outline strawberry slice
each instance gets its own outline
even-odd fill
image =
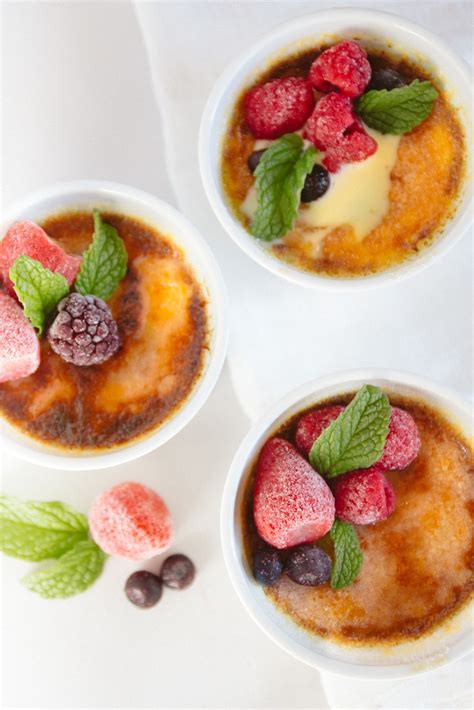
[[[13,224],[0,242],[0,273],[6,292],[16,298],[12,283],[9,277],[9,270],[17,258],[22,255],[29,256],[38,261],[45,267],[54,272],[58,272],[64,276],[71,286],[80,267],[81,257],[69,254],[50,238],[40,226],[30,221],[20,221]]]
[[[19,304],[6,294],[0,292],[0,383],[25,377],[36,371],[40,362],[40,349],[39,340],[34,329]]]
[[[296,450],[288,441],[280,438],[272,438],[265,444],[260,454],[254,492],[254,519],[259,535],[269,544],[280,549],[314,541],[324,536],[332,526],[334,519],[334,499],[330,489],[324,480]]]

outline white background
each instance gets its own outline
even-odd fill
[[[168,501],[176,524],[175,549],[191,555],[198,567],[197,583],[185,593],[167,592],[157,608],[143,613],[128,604],[121,589],[134,564],[110,559],[102,578],[86,593],[68,601],[46,602],[23,590],[18,581],[29,565],[9,559],[3,560],[2,639],[2,704],[17,707],[328,707],[469,707],[472,690],[472,667],[468,661],[435,674],[397,684],[359,683],[326,677],[290,658],[264,637],[242,609],[226,576],[219,545],[218,512],[224,478],[233,453],[252,420],[267,404],[305,380],[332,370],[361,366],[387,366],[423,373],[455,388],[468,398],[471,392],[471,254],[468,237],[443,260],[417,278],[389,288],[350,296],[303,291],[268,274],[237,250],[209,212],[197,174],[196,145],[199,117],[210,86],[229,60],[280,21],[338,2],[219,3],[65,2],[4,2],[3,9],[2,203],[5,207],[30,191],[56,181],[79,178],[111,178],[149,191],[179,206],[199,227],[219,257],[230,292],[231,341],[228,362],[215,392],[195,420],[171,442],[140,461],[105,471],[82,473],[53,472],[2,456],[2,490],[26,498],[60,499],[86,512],[96,494],[117,481],[136,479],[154,486]],[[375,4],[419,21],[442,35],[469,60],[472,5],[467,2],[401,3]]]

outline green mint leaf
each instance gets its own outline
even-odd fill
[[[330,531],[330,536],[333,542],[334,546],[335,559],[332,572],[331,581],[331,586],[335,589],[340,589],[349,586],[356,578],[362,566],[363,558],[358,538],[354,526],[336,519]]]
[[[256,238],[266,241],[271,241],[285,235],[292,227],[295,220],[300,202],[300,197],[306,176],[313,169],[317,156],[317,151],[313,146],[304,151],[303,141],[298,134],[286,134],[270,145],[263,154],[255,173],[258,196],[258,204],[254,219],[251,225],[251,232]]]
[[[68,506],[60,502],[23,501],[7,496],[0,496],[0,551],[8,555],[26,560],[35,561],[59,557],[65,552],[73,547],[80,541],[88,538],[88,522],[86,516],[76,512]]]
[[[381,458],[388,432],[391,409],[387,397],[378,387],[370,385],[364,385],[345,409],[322,433],[314,443],[309,455],[309,459],[313,467],[320,473],[330,478],[354,469],[367,468]]]
[[[54,273],[45,267],[38,261],[26,255],[22,255],[15,260],[9,271],[9,275],[14,285],[14,289],[24,309],[25,314],[40,334],[42,333],[46,320],[58,304],[69,292],[69,286],[66,279],[60,273]]]
[[[80,542],[51,565],[30,574],[22,580],[24,585],[30,590],[45,598],[66,598],[84,591],[96,580],[101,573],[107,556],[91,539]]]
[[[438,93],[429,81],[420,82],[417,78],[410,85],[390,90],[371,90],[364,94],[357,100],[355,105],[356,111],[366,124],[384,134],[403,134],[409,132],[421,123],[430,115]]]
[[[84,295],[94,295],[104,300],[108,299],[115,290],[125,275],[127,268],[127,254],[123,240],[119,237],[116,229],[103,221],[99,211],[95,209],[93,213],[94,223],[94,233],[92,242],[84,254],[76,281],[75,287],[76,291]]]

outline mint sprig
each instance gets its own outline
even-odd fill
[[[387,397],[378,387],[371,385],[364,385],[345,409],[322,433],[314,443],[309,455],[310,464],[322,475],[331,478],[351,470],[369,467],[381,458],[388,432],[391,409]]]
[[[104,300],[109,298],[125,275],[127,268],[127,254],[123,240],[119,237],[116,229],[111,225],[104,222],[98,210],[93,209],[94,231],[92,242],[84,254],[76,281],[75,287],[76,291],[84,295],[94,295]]]
[[[9,271],[9,276],[13,283],[15,292],[24,308],[24,312],[38,332],[42,333],[48,316],[52,313],[57,305],[69,292],[69,286],[65,277],[58,273],[54,273],[45,267],[38,261],[26,255],[22,255],[15,260]]]
[[[338,519],[336,519],[330,531],[330,536],[334,546],[335,561],[333,567],[331,579],[331,586],[335,589],[340,589],[349,586],[356,578],[362,566],[363,558],[358,538],[355,530],[353,526]]]
[[[256,184],[258,195],[258,204],[254,219],[251,225],[251,232],[256,238],[266,241],[272,241],[285,235],[292,227],[296,217],[306,176],[313,169],[317,156],[317,150],[312,146],[305,150],[303,141],[298,134],[285,134],[266,149],[255,172]]]
[[[96,580],[101,573],[107,556],[92,540],[86,540],[76,544],[74,548],[65,553],[53,564],[30,574],[22,580],[24,585],[30,590],[48,599],[69,597],[84,591]]]
[[[366,124],[382,133],[399,135],[409,132],[424,121],[430,115],[438,93],[429,81],[420,82],[417,78],[410,85],[390,90],[372,90],[365,93],[356,101],[355,106],[356,111]]]
[[[68,506],[60,502],[22,501],[12,497],[1,495],[0,500],[0,551],[8,555],[30,561],[40,561],[46,559],[59,557],[78,543],[88,538],[88,522],[86,516],[76,512]]]

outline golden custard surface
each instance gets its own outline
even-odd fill
[[[78,367],[64,361],[53,352],[46,339],[41,343],[41,361],[38,371],[25,378],[0,385],[0,413],[32,436],[48,443],[69,448],[89,449],[110,447],[124,443],[156,428],[180,406],[201,374],[207,341],[206,303],[199,286],[181,251],[168,239],[140,221],[125,216],[105,213],[104,220],[116,227],[125,244],[128,254],[128,273],[108,303],[117,322],[122,344],[118,352],[103,364],[90,367]],[[65,214],[50,218],[42,225],[49,236],[57,240],[68,252],[80,254],[88,247],[93,231],[92,216],[79,212]]]
[[[346,224],[321,232],[307,225],[304,219],[297,219],[294,228],[284,237],[267,247],[278,257],[302,269],[334,276],[349,277],[379,272],[414,256],[435,237],[454,211],[464,172],[464,138],[457,114],[441,91],[431,114],[421,125],[401,137],[394,166],[391,172],[388,199],[388,208],[379,224],[362,239],[356,235],[351,225]],[[243,104],[244,94],[236,104],[223,145],[222,176],[225,191],[237,218],[248,228],[251,221],[240,208],[255,180],[247,165],[247,158],[254,149],[255,139],[246,125]],[[259,79],[258,83],[281,76],[305,76],[317,52],[310,52],[277,65]],[[396,65],[383,58],[368,55],[373,66],[391,65],[410,81],[416,77],[425,78],[420,70],[404,63]],[[337,180],[337,174],[330,179]]]
[[[408,410],[417,423],[421,438],[421,449],[418,457],[406,470],[386,474],[395,489],[397,503],[395,512],[384,522],[366,526],[355,526],[363,553],[363,566],[356,581],[346,589],[334,590],[327,584],[312,588],[298,585],[284,575],[266,592],[279,608],[306,629],[316,634],[350,643],[390,643],[419,636],[456,611],[472,594],[474,586],[474,473],[472,453],[461,438],[442,417],[424,405],[404,400],[398,402],[390,401]],[[251,484],[247,497],[245,518],[248,552],[258,543],[251,513]],[[331,555],[331,545],[325,537],[320,543]],[[282,433],[292,439],[294,426]]]

